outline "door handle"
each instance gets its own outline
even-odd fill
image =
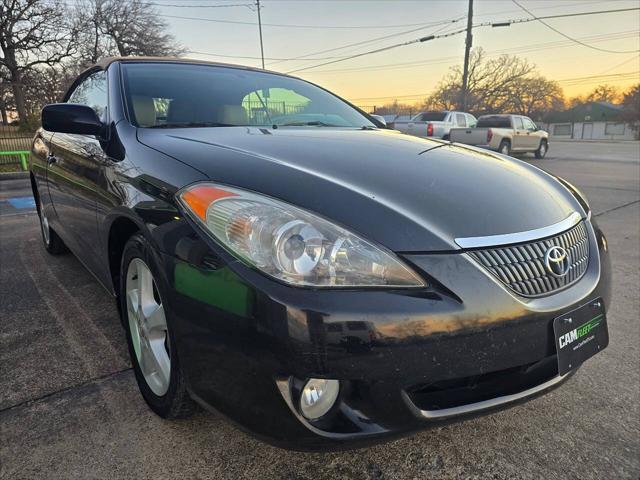
[[[47,157],[47,162],[49,166],[57,162],[57,158],[51,153],[49,153]]]

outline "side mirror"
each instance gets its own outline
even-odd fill
[[[75,104],[61,103],[46,105],[42,111],[42,127],[46,130],[52,132],[77,134],[101,136],[104,132],[104,125],[100,120],[94,110],[90,106]]]
[[[371,118],[372,117],[379,122],[385,127],[387,126],[386,120],[382,116],[373,114],[370,114]]]

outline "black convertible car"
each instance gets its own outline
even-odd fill
[[[46,249],[53,255],[70,249],[116,299],[125,329],[135,374],[144,399],[157,414],[168,419],[189,414],[196,403],[223,413],[249,432],[277,445],[299,449],[327,449],[359,446],[510,405],[546,391],[566,380],[584,361],[608,345],[605,310],[610,298],[610,271],[606,239],[594,221],[585,197],[572,185],[520,160],[443,141],[419,139],[386,129],[380,121],[318,86],[289,76],[244,67],[175,59],[117,58],[103,61],[80,75],[59,104],[45,106],[30,158],[31,180]]]

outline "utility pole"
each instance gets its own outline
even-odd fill
[[[472,32],[473,24],[472,20],[473,14],[473,0],[468,0],[468,10],[467,25],[465,45],[465,51],[463,73],[461,97],[461,110],[466,112],[467,106],[468,82],[470,49],[472,48]]]
[[[258,17],[259,32],[261,53],[262,67],[264,70],[265,66],[264,57],[263,40],[262,31],[261,18],[261,14],[260,12],[261,8],[260,4],[260,0],[256,0],[256,5]]]

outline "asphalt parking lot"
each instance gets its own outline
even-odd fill
[[[568,383],[547,395],[510,410],[429,431],[377,447],[342,453],[320,454],[289,452],[255,441],[218,415],[202,412],[187,420],[165,422],[151,413],[140,396],[129,363],[124,334],[120,326],[114,302],[72,255],[52,258],[44,251],[27,179],[0,181],[0,477],[8,479],[33,478],[132,478],[307,479],[542,478],[638,478],[640,474],[640,291],[640,143],[580,143],[558,142],[551,144],[548,158],[540,161],[526,156],[526,160],[568,179],[588,195],[596,219],[607,234],[613,258],[614,296],[608,315],[610,346],[588,362]]]

